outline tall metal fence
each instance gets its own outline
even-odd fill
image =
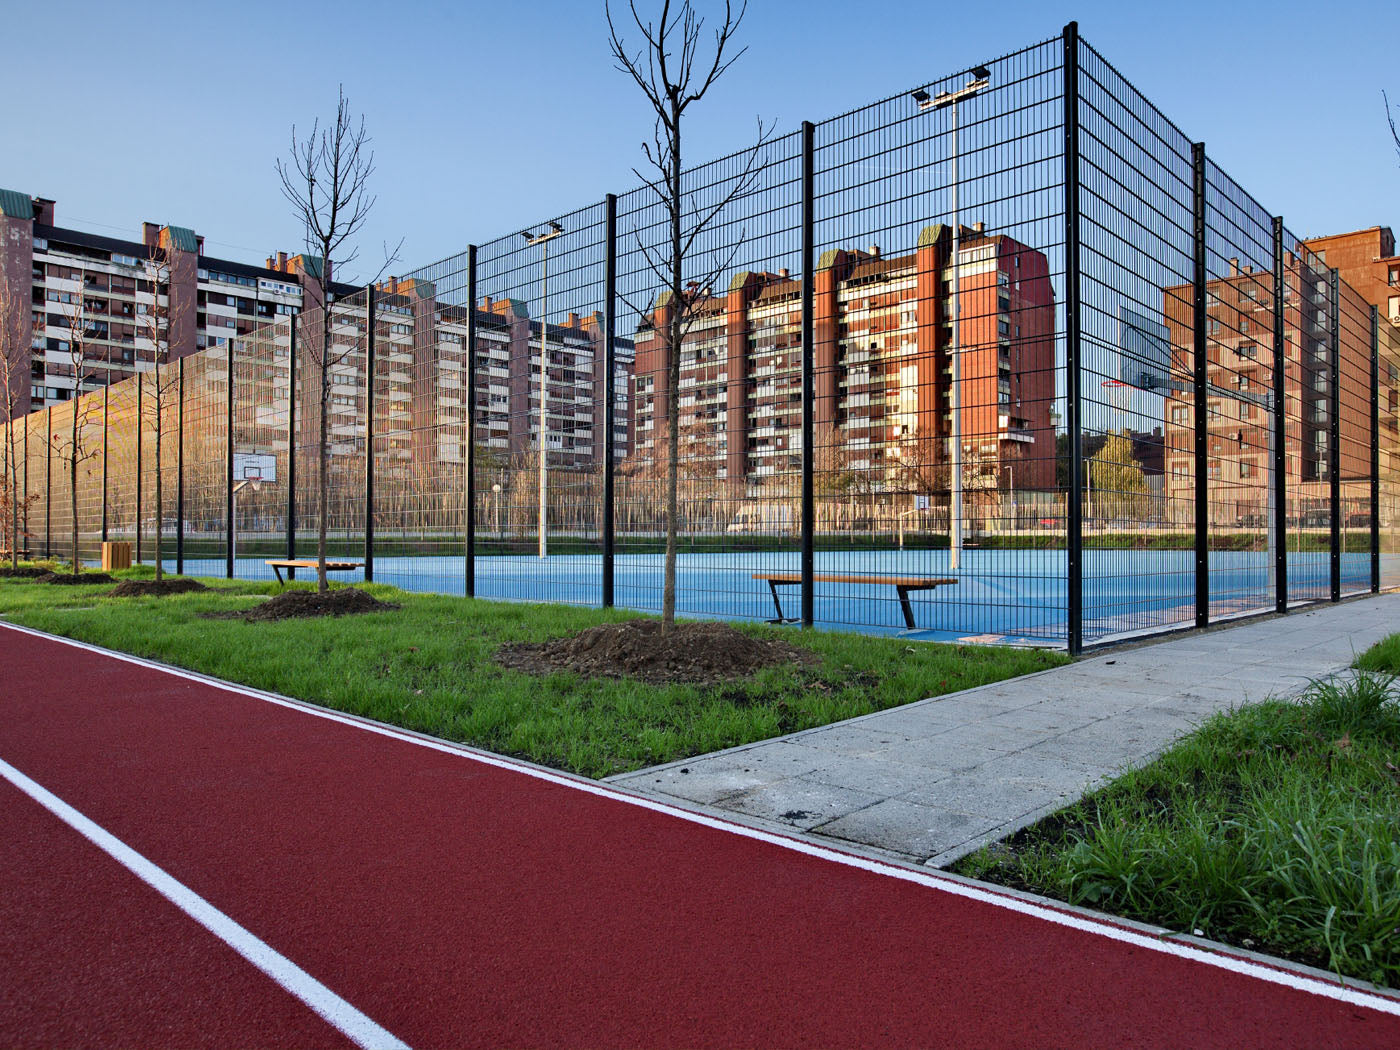
[[[1061,36],[687,171],[684,224],[711,216],[691,242],[681,297],[670,291],[666,203],[648,186],[557,217],[334,302],[324,346],[321,310],[309,310],[18,423],[31,545],[48,554],[70,553],[75,473],[79,557],[92,561],[102,540],[131,540],[142,562],[160,555],[173,570],[270,579],[268,560],[312,556],[323,524],[331,556],[361,562],[366,580],[492,598],[661,608],[669,446],[678,448],[678,613],[687,616],[798,622],[930,638],[1041,643],[1069,648],[1395,586],[1400,333],[1069,27]],[[678,383],[671,389],[669,324],[681,317]],[[75,415],[87,459],[69,456]]]

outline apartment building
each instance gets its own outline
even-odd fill
[[[12,362],[11,379],[17,398],[16,415],[73,398],[75,391],[97,389],[154,367],[158,356],[173,361],[282,316],[296,315],[307,301],[320,301],[322,281],[320,259],[280,253],[261,267],[204,255],[203,237],[188,228],[145,222],[139,243],[56,226],[55,201],[0,189],[0,297],[6,304],[5,329]],[[84,345],[81,362],[73,354],[75,325]],[[355,291],[352,287],[332,286],[333,296]]]
[[[877,246],[823,252],[814,273],[814,463],[819,474],[863,474],[876,489],[945,491],[954,406],[952,395],[952,230],[942,224],[924,228],[912,252],[886,258]],[[722,296],[706,288],[689,288],[679,382],[679,436],[687,474],[727,480],[734,494],[761,495],[774,479],[799,470],[801,458],[801,281],[781,271],[736,273]],[[1008,236],[988,233],[978,224],[961,230],[959,253],[960,408],[965,490],[1048,489],[1054,487],[1054,297],[1045,256]],[[633,453],[639,467],[663,459],[668,389],[666,328],[673,315],[670,293],[663,293],[636,334]]]
[[[1274,448],[1273,389],[1274,294],[1272,270],[1255,269],[1232,258],[1227,275],[1207,283],[1207,472],[1211,521],[1215,524],[1262,527],[1269,500]],[[1307,250],[1313,242],[1304,242],[1284,255],[1284,390],[1286,426],[1284,455],[1293,520],[1307,520],[1308,508],[1329,502],[1333,411],[1337,411],[1339,480],[1368,479],[1370,471],[1369,317],[1364,334],[1365,347],[1349,345],[1361,336],[1344,330],[1343,379],[1333,391],[1331,364],[1331,333],[1334,317],[1328,260]],[[1166,494],[1178,507],[1188,507],[1194,497],[1194,425],[1192,385],[1195,345],[1191,287],[1167,288],[1164,309],[1171,348],[1170,378],[1164,399]]]

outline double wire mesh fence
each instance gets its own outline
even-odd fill
[[[354,561],[365,578],[415,589],[506,599],[661,609],[667,521],[677,528],[677,611],[682,616],[794,621],[931,638],[1083,645],[1396,585],[1398,331],[1068,26],[1058,37],[687,171],[678,217],[686,249],[678,288],[671,272],[672,210],[654,186],[643,186],[333,301],[328,317],[314,307],[19,422],[19,486],[43,497],[26,508],[30,544],[46,553],[72,553],[91,562],[102,541],[123,540],[175,571],[270,579],[270,560],[313,557],[322,526],[331,558]],[[667,483],[674,448],[676,506]]]

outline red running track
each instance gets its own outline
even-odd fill
[[[608,789],[0,626],[0,758],[134,850],[408,1046],[946,1046],[1379,1047],[1400,1045],[1400,1003],[1170,943],[945,880],[667,809]],[[0,1046],[344,1046],[348,1038],[104,852],[9,784],[0,787]]]

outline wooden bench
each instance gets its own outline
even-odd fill
[[[313,570],[317,569],[319,562],[315,559],[274,559],[265,561],[266,565],[274,568],[279,584],[285,583],[281,573],[282,568],[290,569],[305,568]],[[326,565],[327,571],[349,571],[361,568],[363,563],[358,562],[336,561],[327,560]]]
[[[872,575],[826,574],[813,574],[813,582],[839,583],[878,586],[884,585],[896,587],[907,629],[917,630],[909,597],[911,591],[928,590],[945,585],[955,585],[959,581],[953,578],[903,577]],[[777,588],[781,586],[800,586],[802,579],[801,573],[754,573],[752,578],[766,581],[769,585],[777,614],[776,618],[766,622],[778,624],[796,622],[798,618],[787,618],[783,616]]]

